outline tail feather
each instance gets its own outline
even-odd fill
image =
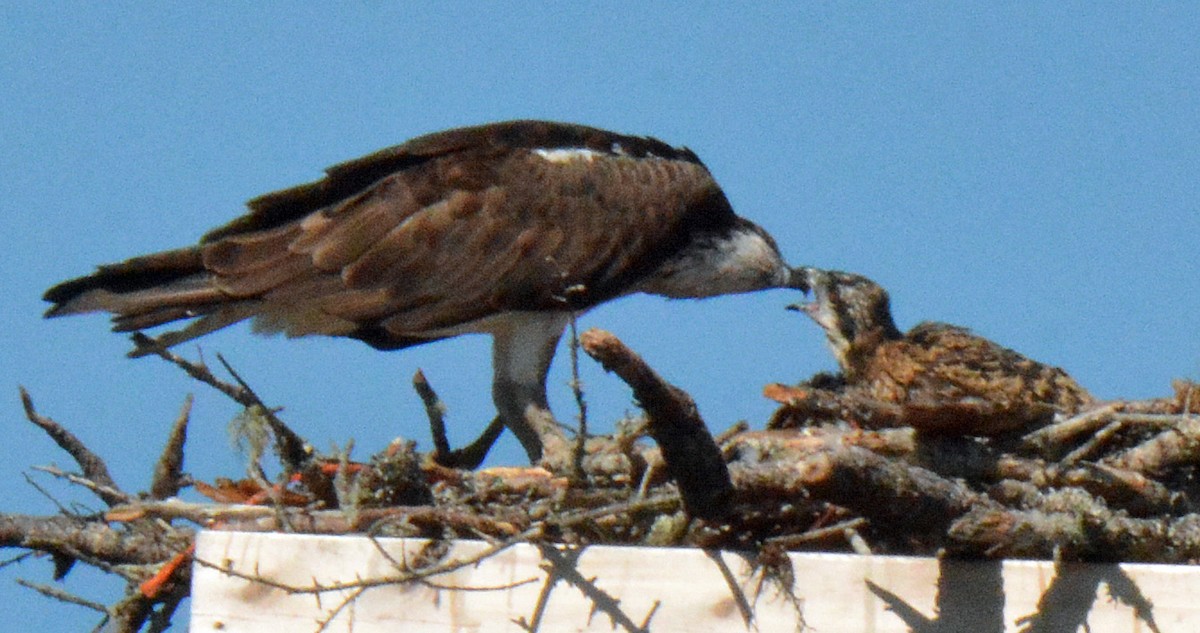
[[[227,304],[211,313],[200,316],[184,327],[178,330],[169,331],[159,335],[153,339],[156,344],[165,347],[170,347],[199,337],[254,316],[259,309],[258,301],[240,301]],[[150,354],[153,351],[140,345],[128,353],[128,357],[135,358]],[[193,314],[189,316],[195,317],[199,315]]]
[[[163,285],[204,271],[199,247],[190,247],[133,258],[119,263],[100,266],[93,274],[60,283],[47,290],[42,298],[55,304],[45,313],[48,317],[99,310],[103,307],[91,307],[79,300],[91,291],[105,291],[115,294],[127,293]]]
[[[170,306],[139,314],[117,315],[112,318],[114,332],[133,332],[155,327],[176,321],[201,316],[200,312],[193,308]]]
[[[200,247],[193,246],[134,258],[118,263],[100,266],[93,274],[63,282],[46,291],[43,298],[53,304],[44,315],[48,318],[92,312],[110,312],[113,316],[113,330],[120,332],[136,331],[182,320],[196,319],[179,330],[160,335],[158,342],[167,346],[186,341],[252,316],[257,301],[230,297],[215,285],[212,274],[204,268]]]

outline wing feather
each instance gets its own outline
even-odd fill
[[[340,270],[360,257],[380,240],[385,233],[379,228],[397,226],[420,209],[408,188],[396,183],[398,179],[394,177],[380,183],[368,196],[364,196],[340,208],[333,214],[327,230],[323,230],[312,239],[311,250],[314,265],[323,270]],[[304,241],[298,240],[292,246],[293,251],[304,252],[310,248]]]
[[[324,180],[252,199],[248,214],[207,234],[198,247],[145,258],[193,258],[171,268],[166,284],[137,272],[71,282],[47,295],[67,309],[106,309],[118,313],[119,325],[138,327],[199,316],[199,320],[168,339],[172,344],[252,316],[259,328],[295,334],[319,333],[358,336],[380,347],[402,346],[452,333],[500,311],[581,309],[628,291],[630,285],[678,252],[691,237],[688,232],[734,222],[736,218],[710,174],[690,151],[671,147],[653,139],[618,135],[588,127],[542,122],[518,121],[437,133],[330,168]],[[108,293],[107,281],[126,303],[69,303],[82,292]]]
[[[436,235],[429,229],[428,215],[437,213],[441,204],[423,209],[421,214],[384,232],[382,237],[355,261],[351,262],[340,271],[340,276],[347,287],[359,289],[384,285],[391,280],[393,284],[405,280],[404,268],[425,256],[429,249],[428,240]]]
[[[283,250],[281,256],[265,265],[243,271],[239,270],[229,274],[217,274],[214,281],[215,287],[231,297],[246,298],[258,296],[301,279],[306,279],[313,269],[312,259],[308,255],[291,253]]]
[[[266,231],[237,235],[203,246],[203,264],[206,269],[218,275],[243,275],[277,264],[290,255],[288,247],[298,236],[300,228],[295,225],[286,225]]]
[[[491,183],[470,182],[471,190],[441,187],[442,197],[419,209],[391,214],[393,224],[373,227],[382,236],[339,272],[344,289],[327,286],[314,301],[325,313],[385,330],[398,338],[421,336],[423,332],[451,329],[502,310],[565,310],[568,290],[582,287],[585,292],[571,294],[578,307],[585,307],[625,292],[626,284],[649,271],[681,245],[678,231],[692,213],[727,213],[727,207],[709,209],[701,205],[717,188],[702,165],[681,161],[604,157],[562,162],[548,161],[530,152],[516,152],[494,169]],[[372,196],[375,205],[395,200],[405,208],[421,196],[400,194],[405,177],[390,179],[387,195]],[[463,171],[446,168],[435,172],[448,179],[461,179]],[[336,224],[348,215],[330,215],[328,221]]]

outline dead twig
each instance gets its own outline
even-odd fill
[[[1118,468],[1153,475],[1159,474],[1176,465],[1194,463],[1200,460],[1200,416],[1188,415],[1176,416],[1176,424],[1139,445],[1103,460],[1105,464]]]
[[[1059,460],[1062,465],[1071,465],[1081,460],[1086,459],[1101,448],[1119,431],[1123,428],[1123,423],[1118,420],[1109,423],[1098,431],[1090,438],[1080,446],[1067,454]]]
[[[434,447],[432,458],[437,464],[450,468],[473,470],[481,464],[490,450],[505,428],[499,417],[494,418],[476,440],[461,449],[451,449],[446,432],[445,419],[446,407],[432,387],[422,370],[418,369],[412,379],[414,389],[418,394],[424,404],[429,421]]]
[[[569,343],[571,374],[570,387],[576,403],[579,424],[572,455],[572,479],[578,482],[582,482],[585,476],[583,462],[588,434],[587,405],[584,396],[579,368],[579,353],[580,343],[577,326],[577,314],[571,310],[569,324],[570,339]]]
[[[1110,416],[1123,408],[1120,403],[1113,402],[1089,409],[1065,420],[1048,425],[1025,435],[1022,441],[1023,448],[1049,458],[1054,458],[1064,447],[1073,445],[1077,437],[1094,432],[1108,424]]]
[[[753,608],[732,571],[725,562],[720,551],[705,548],[704,552],[708,558],[714,562],[727,586],[747,629],[750,629],[753,624],[754,618]]]
[[[538,633],[552,591],[561,579],[553,564],[543,563],[541,567],[546,573],[546,577],[543,582],[531,616],[527,621],[524,616],[511,620],[528,633]]]
[[[130,502],[131,498],[124,492],[113,487],[101,485],[85,477],[64,471],[56,467],[48,466],[32,466],[32,470],[46,473],[50,475],[67,481],[73,484],[86,488],[103,499],[107,498],[112,500],[112,505]]]
[[[74,516],[76,513],[66,507],[47,490],[36,481],[27,473],[22,473],[24,480],[40,494],[58,508],[60,513],[67,516]]]
[[[734,437],[749,430],[751,426],[744,420],[740,420],[714,437],[714,441],[718,446],[722,446]]]
[[[150,496],[154,499],[164,499],[177,495],[182,486],[182,471],[184,460],[184,447],[186,442],[187,432],[193,400],[193,396],[188,394],[179,415],[172,427],[165,446],[155,467],[150,489]]]
[[[216,377],[204,363],[194,363],[173,352],[158,341],[140,332],[135,332],[130,337],[135,347],[133,354],[141,356],[153,354],[177,366],[194,379],[215,389],[246,408],[257,404],[256,400],[242,387],[228,383]]]
[[[199,558],[194,559],[197,565],[209,568],[229,576],[253,582],[283,591],[291,595],[310,595],[319,596],[324,593],[401,584],[426,579],[476,565],[481,561],[494,556],[518,543],[528,542],[543,535],[544,524],[536,524],[523,532],[507,539],[493,543],[485,549],[473,555],[457,559],[450,559],[428,566],[408,571],[400,570],[393,574],[351,581],[338,581],[326,583],[315,581],[307,585],[297,585],[268,578],[255,573],[244,572]],[[518,581],[524,585],[531,581]]]
[[[321,633],[326,630],[343,610],[358,599],[368,589],[365,587],[356,587],[333,608],[326,617],[318,620],[318,627],[315,633]]]
[[[694,401],[682,390],[666,382],[637,355],[611,334],[597,329],[590,329],[581,335],[581,343],[585,351],[599,362],[608,371],[615,373],[631,387],[637,400],[648,416],[648,431],[660,447],[668,474],[679,486],[685,507],[692,516],[704,519],[719,519],[729,512],[733,489],[728,470],[720,450],[700,417]]]
[[[444,529],[459,530],[464,533],[474,532],[500,538],[513,536],[528,524],[528,519],[516,508],[508,517],[488,516],[463,508],[428,506],[373,508],[361,508],[351,517],[341,510],[312,511],[302,508],[277,508],[259,505],[203,504],[171,499],[165,501],[137,502],[113,508],[108,516],[128,520],[151,517],[167,520],[181,519],[206,527],[220,525],[222,529],[257,532],[274,531],[281,529],[280,511],[286,514],[286,521],[295,531],[304,533],[339,534],[370,531],[372,526],[382,521],[403,519],[415,526],[434,532]]]
[[[222,356],[218,354],[218,359],[238,384],[231,384],[216,377],[206,364],[192,362],[173,352],[158,341],[137,331],[130,336],[135,348],[131,355],[140,356],[153,354],[181,368],[191,377],[215,389],[246,408],[260,407],[275,436],[278,452],[288,472],[300,472],[314,452],[301,438],[276,416],[273,409],[267,406]]]
[[[84,478],[95,484],[94,491],[109,506],[127,501],[127,497],[112,478],[104,460],[88,448],[77,436],[55,421],[38,413],[35,408],[30,395],[24,387],[18,387],[26,416],[30,421],[44,430],[58,446],[68,453],[80,467]]]
[[[866,525],[866,519],[858,517],[820,528],[811,529],[801,533],[767,538],[766,543],[780,547],[787,551],[809,543],[826,540],[832,538],[845,538],[847,530],[856,530]]]
[[[18,577],[15,582],[20,585],[38,592],[43,595],[62,602],[79,605],[98,612],[107,616],[111,615],[109,609],[106,605],[92,601],[52,586],[39,583],[35,583]]]
[[[889,459],[857,446],[826,447],[807,454],[799,454],[771,444],[778,439],[786,444],[791,438],[786,435],[777,439],[767,432],[742,441],[735,441],[731,448],[734,458],[730,466],[731,475],[738,489],[744,494],[769,495],[774,498],[804,499],[809,496],[855,510],[863,516],[883,524],[901,527],[905,533],[936,535],[943,532],[950,522],[978,505],[987,506],[993,503],[961,483],[945,479],[926,469]]]
[[[123,529],[110,526],[101,520],[69,516],[41,516],[0,513],[0,547],[13,547],[59,554],[71,557],[84,557],[122,565],[160,564],[190,544],[195,532],[186,528],[178,528],[168,531],[144,529]]]
[[[184,599],[190,595],[190,588],[187,582],[180,582],[175,586],[174,590],[159,600],[161,605],[159,609],[152,611],[150,618],[150,627],[146,633],[161,633],[169,628],[171,624],[171,618]]]
[[[217,354],[218,359],[226,370],[235,380],[251,403],[247,406],[256,406],[260,408],[273,433],[276,440],[276,447],[286,473],[302,472],[308,464],[314,452],[310,446],[275,414],[274,410],[266,405],[257,394],[241,377],[221,354]]]
[[[1135,519],[1112,511],[1082,490],[1068,489],[1040,497],[1036,508],[1019,510],[993,505],[975,508],[955,521],[948,530],[956,553],[976,556],[1030,558],[1057,558],[1114,561],[1141,561],[1172,562],[1191,560],[1200,555],[1200,530],[1195,521],[1187,518],[1170,521],[1155,519]]]

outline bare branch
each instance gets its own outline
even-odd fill
[[[135,353],[139,355],[154,354],[184,370],[191,377],[219,391],[243,406],[248,407],[258,404],[257,400],[243,388],[226,382],[216,377],[204,363],[194,363],[173,352],[156,340],[140,332],[136,332],[131,335],[131,339],[135,346]]]
[[[607,370],[615,373],[631,387],[635,396],[649,418],[648,431],[659,445],[669,474],[678,484],[686,507],[693,516],[704,519],[719,519],[728,513],[733,490],[728,471],[720,451],[699,415],[694,402],[684,391],[666,382],[637,355],[611,334],[597,329],[590,329],[580,336],[583,348]]]
[[[113,499],[115,504],[127,503],[131,498],[123,492],[111,487],[101,485],[85,477],[64,471],[56,467],[48,466],[32,466],[33,470],[46,473],[50,475],[67,481],[73,484],[86,488],[102,498],[108,497]]]
[[[708,558],[714,562],[727,586],[747,629],[750,629],[753,623],[753,609],[734,574],[725,562],[718,550],[706,549],[705,553]]]
[[[423,403],[429,419],[436,460],[438,455],[449,455],[451,451],[450,445],[447,437],[444,419],[446,408],[429,383],[422,370],[418,369],[415,373],[412,380],[413,386]]]
[[[301,472],[310,460],[313,453],[312,448],[277,416],[272,408],[268,407],[224,358],[218,353],[217,357],[224,367],[240,386],[241,390],[251,402],[250,406],[260,407],[275,437],[277,450],[286,472]]]
[[[212,569],[229,576],[254,582],[283,591],[291,595],[320,595],[325,593],[355,589],[367,589],[375,587],[401,584],[425,579],[475,565],[521,542],[526,542],[541,534],[541,526],[537,526],[511,538],[494,544],[476,554],[459,559],[446,560],[434,565],[410,571],[398,570],[395,574],[351,581],[338,581],[327,583],[313,582],[307,585],[296,585],[260,576],[256,573],[243,572],[199,558],[195,559],[195,564]],[[531,581],[527,580],[519,583],[525,584]]]
[[[288,472],[299,472],[312,454],[311,448],[281,420],[275,415],[274,410],[267,406],[222,356],[218,354],[218,359],[238,384],[231,384],[216,377],[204,363],[194,363],[171,351],[160,342],[137,331],[130,336],[135,346],[134,355],[143,355],[154,354],[184,370],[191,377],[219,391],[246,408],[260,407],[275,435],[278,452]]]
[[[1072,445],[1077,437],[1094,432],[1107,424],[1107,418],[1122,407],[1119,403],[1109,403],[1087,410],[1067,419],[1036,430],[1026,435],[1022,440],[1026,449],[1036,451],[1047,457],[1053,457],[1064,447]]]
[[[630,633],[648,633],[649,629],[634,622],[620,607],[620,600],[601,589],[595,583],[595,578],[584,578],[576,568],[577,560],[583,549],[568,548],[565,552],[551,544],[538,544],[543,557],[552,567],[550,573],[572,585],[591,601],[596,609],[609,617],[614,627],[619,626]]]
[[[202,526],[220,524],[226,529],[257,532],[280,530],[279,512],[284,513],[288,522],[299,532],[310,533],[339,534],[370,531],[371,526],[381,521],[403,519],[416,526],[433,529],[456,528],[464,532],[471,531],[503,538],[517,534],[529,522],[517,508],[507,516],[488,516],[463,508],[428,506],[403,506],[380,508],[360,508],[352,519],[340,510],[311,511],[301,508],[274,507],[258,505],[224,504],[203,504],[171,499],[166,501],[137,502],[112,509],[108,515],[131,518],[153,517],[168,520],[183,519]]]
[[[916,533],[942,534],[952,520],[979,505],[990,506],[991,502],[962,483],[945,479],[926,469],[889,459],[859,446],[830,446],[799,454],[789,446],[793,435],[760,433],[735,442],[731,449],[736,456],[731,465],[732,477],[739,489],[784,498],[802,499],[810,495],[854,510],[866,517]]]
[[[579,367],[579,352],[580,342],[577,326],[577,313],[571,310],[569,324],[570,339],[569,343],[571,374],[570,386],[577,406],[579,427],[577,433],[572,455],[572,478],[578,482],[582,482],[585,476],[583,462],[588,434],[587,406],[584,396]]]
[[[82,555],[116,564],[145,564],[160,563],[189,546],[194,533],[191,529],[181,528],[166,532],[156,529],[125,529],[112,527],[102,521],[90,520],[69,516],[40,516],[0,513],[0,547],[15,547],[76,557]]]
[[[976,508],[955,521],[948,531],[956,550],[967,554],[1021,558],[1058,558],[1120,561],[1161,560],[1162,552],[1170,552],[1171,560],[1182,561],[1196,557],[1199,532],[1194,521],[1180,520],[1169,522],[1158,520],[1134,519],[1111,511],[1082,491],[1068,489],[1057,495],[1050,495],[1036,509],[1018,510],[996,506]]]
[[[856,530],[865,526],[867,522],[864,518],[858,517],[821,528],[811,529],[801,533],[774,537],[767,539],[768,543],[779,546],[786,550],[791,550],[801,545],[831,538],[845,538],[847,530]]]
[[[47,597],[63,602],[82,606],[100,613],[109,616],[110,612],[107,606],[81,597],[53,586],[32,582],[21,578],[17,578],[16,583],[22,586],[36,591]]]
[[[343,610],[358,599],[368,589],[365,587],[356,587],[336,605],[326,617],[318,621],[318,627],[315,633],[321,633],[326,630]]]
[[[80,439],[67,429],[55,421],[37,413],[29,393],[23,387],[19,387],[21,398],[27,418],[42,429],[65,451],[73,458],[80,467],[85,478],[96,484],[94,491],[109,506],[127,501],[127,497],[112,478],[103,459],[86,447]]]
[[[187,432],[193,400],[193,396],[188,394],[179,415],[172,427],[165,446],[155,467],[150,489],[150,496],[154,499],[165,499],[178,494],[182,484],[182,471],[184,460],[184,447],[186,442]]]
[[[444,418],[446,407],[436,393],[422,371],[418,369],[413,378],[413,385],[424,405],[429,419],[434,446],[433,458],[436,463],[449,468],[475,469],[480,465],[505,428],[499,417],[493,419],[478,438],[468,445],[460,449],[451,449],[447,436]]]
[[[1103,460],[1107,464],[1117,468],[1148,474],[1157,475],[1175,465],[1194,463],[1200,459],[1200,416],[1190,415],[1180,415],[1173,426],[1161,432],[1146,442]]]
[[[533,614],[527,622],[523,616],[514,622],[519,626],[530,633],[535,633],[539,631],[544,613],[553,590],[561,578],[555,571],[554,565],[545,562],[542,567],[546,575],[534,606]]]

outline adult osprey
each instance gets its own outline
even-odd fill
[[[198,244],[99,267],[93,274],[56,285],[45,293],[49,317],[97,311],[113,312],[114,331],[136,331],[176,321],[190,321],[183,329],[162,334],[157,340],[168,347],[250,318],[256,331],[297,336],[316,334],[354,338],[389,351],[468,333],[493,335],[494,399],[500,419],[517,437],[534,463],[543,457],[543,445],[566,446],[548,408],[544,381],[556,346],[571,316],[604,301],[639,291],[673,297],[702,297],[772,288],[806,289],[805,277],[786,266],[772,238],[760,227],[735,215],[720,187],[694,153],[645,137],[627,136],[584,126],[538,121],[514,121],[443,131],[329,168],[323,180],[251,199],[249,213],[205,235]]]

